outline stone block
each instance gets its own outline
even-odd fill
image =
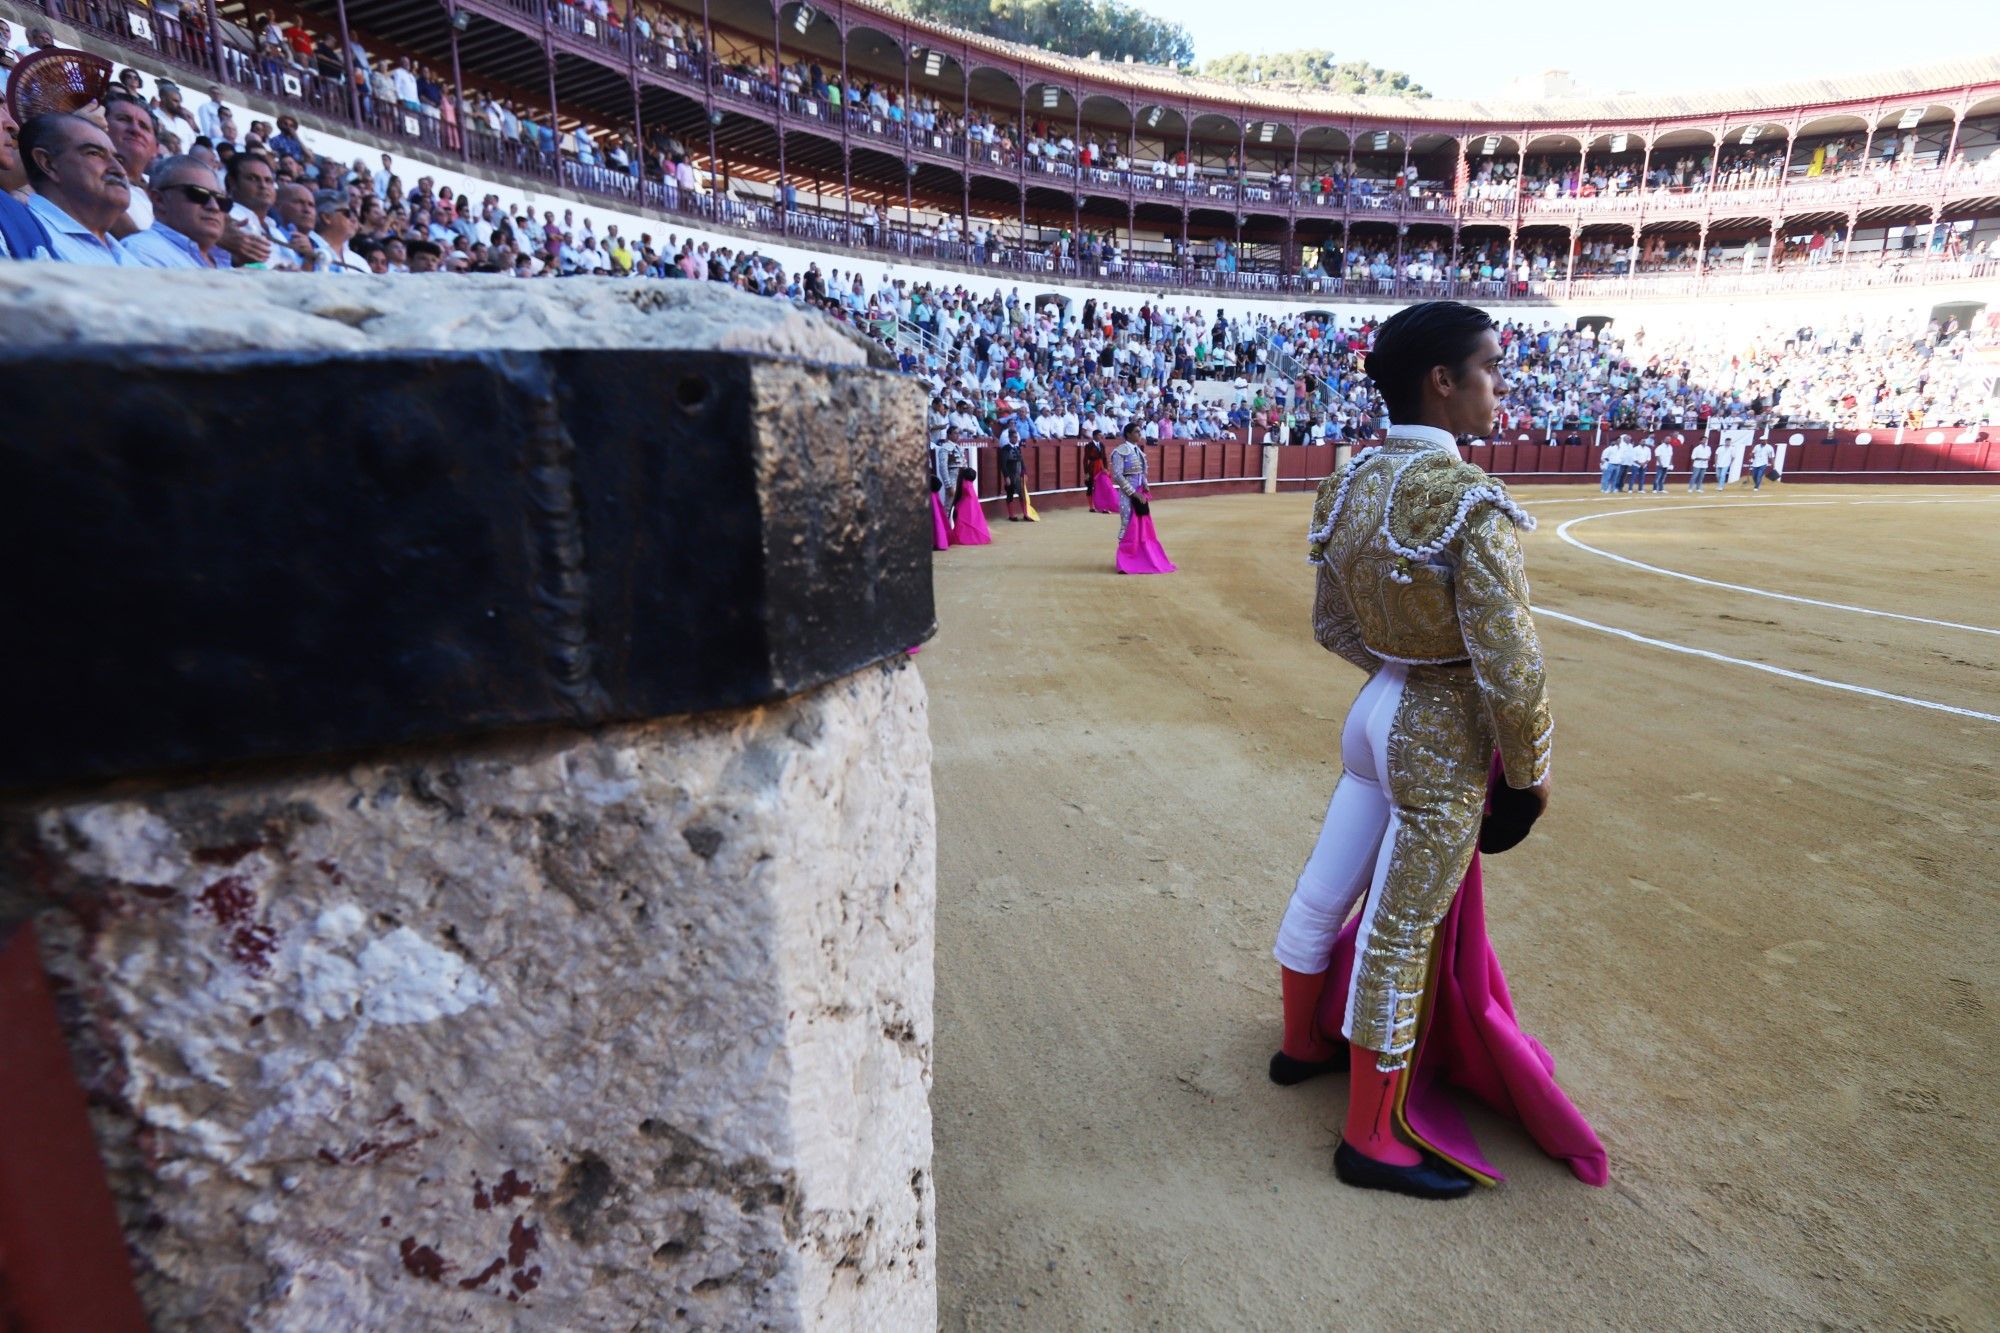
[[[881,370],[877,351],[818,315],[706,285],[140,273],[22,264],[0,267],[0,554],[13,566],[0,609],[18,650],[0,658],[11,733],[0,753],[0,920],[34,920],[148,1314],[161,1330],[931,1329],[937,1320],[929,1110],[935,845],[924,694],[905,650],[933,631],[920,387]]]
[[[0,824],[0,915],[33,915],[63,1005],[149,1311],[159,1329],[754,1328],[926,1329],[936,1326],[930,1115],[934,830],[924,698],[917,672],[900,662],[868,669],[771,706],[578,731],[554,730],[227,780],[109,791],[8,810]]]

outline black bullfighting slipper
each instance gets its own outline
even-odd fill
[[[1290,1056],[1281,1050],[1272,1056],[1268,1074],[1272,1082],[1281,1086],[1291,1086],[1327,1073],[1344,1072],[1349,1068],[1350,1060],[1347,1045],[1343,1042],[1336,1055],[1326,1061],[1306,1061]]]
[[[1344,1183],[1357,1188],[1385,1190],[1423,1199],[1455,1199],[1470,1193],[1475,1185],[1469,1177],[1428,1154],[1416,1166],[1400,1166],[1382,1162],[1362,1154],[1343,1139],[1337,1148],[1334,1163],[1336,1176]]]

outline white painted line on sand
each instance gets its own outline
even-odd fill
[[[1629,508],[1582,516],[1565,522],[1555,532],[1561,540],[1588,553],[1637,569],[1706,586],[1800,604],[1864,615],[1990,635],[2000,636],[2000,628],[1961,623],[1794,595],[1751,586],[1714,580],[1650,564],[1598,548],[1572,536],[1570,529],[1585,522],[1620,516],[1721,508],[1737,509],[1745,506],[1728,502],[1672,506],[1668,508]],[[1856,504],[1862,501],[1779,501],[1763,502],[1765,506],[1786,506]],[[1924,503],[1920,500],[1907,500],[1900,503]]]
[[[1772,665],[1638,634],[1537,605],[1534,614],[1611,635],[1647,646],[1755,670],[1795,681],[1992,723],[2000,723],[2000,715],[1898,694],[1803,673]]]

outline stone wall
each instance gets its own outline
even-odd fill
[[[477,592],[481,616],[519,619],[516,637],[491,640],[534,689],[440,654],[423,615],[381,614],[381,642],[343,648],[296,608],[352,601],[339,559],[308,559],[286,523],[242,548],[195,545],[164,506],[124,505],[159,490],[145,460],[163,442],[187,488],[190,457],[237,458],[270,424],[250,419],[239,447],[223,404],[168,362],[144,383],[197,415],[110,439],[0,440],[0,485],[74,464],[78,508],[114,501],[125,562],[91,568],[90,517],[5,509],[11,539],[44,544],[32,591],[0,589],[0,614],[59,665],[141,653],[153,709],[121,714],[125,735],[28,728],[36,753],[0,761],[0,917],[35,921],[148,1312],[159,1329],[929,1329],[937,1318],[930,1117],[934,831],[924,690],[904,648],[931,623],[927,580],[913,581],[901,525],[923,566],[920,395],[821,319],[692,284],[650,298],[592,283],[434,288],[420,280],[309,284],[145,274],[116,289],[102,275],[23,265],[0,273],[0,344],[33,344],[7,310],[35,310],[43,337],[68,345],[122,301],[121,336],[231,355],[271,337],[332,355],[399,347],[559,349],[553,357],[452,363],[471,393],[489,381],[524,399],[574,457],[463,448],[464,414],[401,431],[392,470],[365,477],[393,549],[362,524],[347,555],[365,569],[422,549],[435,485],[406,501],[384,476],[471,473],[456,531],[560,557],[562,578],[496,575]],[[688,415],[664,360],[658,402],[624,421],[565,376],[599,374],[572,346],[739,351],[750,360],[703,382],[743,385],[741,409]],[[279,687],[317,652],[416,672],[423,714],[394,721]],[[698,450],[731,463],[707,494],[625,490],[646,459]],[[249,563],[280,610],[242,636],[216,613],[221,564]],[[159,625],[135,641],[103,582],[143,565]],[[690,576],[674,530],[722,505],[730,520],[710,545],[715,589]],[[270,456],[272,495],[307,526],[345,474],[337,466],[288,491]],[[254,730],[214,708],[212,679],[173,664],[226,659]],[[58,698],[68,686],[17,656],[4,681],[13,697]],[[29,400],[34,369],[74,353],[63,345],[41,362],[0,355],[0,380]],[[705,689],[729,705],[662,718],[634,710]],[[326,414],[279,424],[323,464],[334,442],[309,438]],[[113,421],[138,371],[97,384]],[[233,473],[212,491],[215,506],[256,504]],[[550,477],[569,487],[552,544]],[[672,569],[672,598],[635,601]],[[726,618],[757,633],[703,637]],[[592,690],[560,687],[585,662]]]
[[[932,1327],[935,1314],[929,1111],[934,844],[924,694],[914,669],[892,662],[772,707],[571,733],[551,732],[287,773],[87,796],[9,815],[0,884],[0,913],[34,915],[66,1014],[147,1305],[159,1328],[335,1328]]]

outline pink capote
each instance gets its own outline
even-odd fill
[[[1161,574],[1175,572],[1177,568],[1167,556],[1157,537],[1151,515],[1134,512],[1117,548],[1115,562],[1117,571],[1123,574]],[[1139,495],[1150,502],[1145,491]]]
[[[1547,1155],[1565,1161],[1579,1180],[1600,1187],[1608,1182],[1607,1155],[1592,1129],[1555,1081],[1551,1054],[1518,1026],[1506,981],[1485,929],[1481,859],[1476,854],[1437,933],[1437,982],[1429,1017],[1412,1058],[1404,1111],[1412,1129],[1442,1152],[1495,1179],[1505,1178],[1483,1158],[1467,1123],[1447,1092],[1447,1083],[1472,1094],[1494,1110],[1518,1121]],[[1318,1017],[1322,1032],[1341,1032],[1360,918],[1358,913],[1337,938]]]
[[[954,513],[955,520],[952,538],[957,545],[983,545],[991,543],[991,534],[979,500],[975,481],[961,481]]]
[[[1119,513],[1117,489],[1107,472],[1100,472],[1092,483],[1089,494],[1091,511],[1101,513]]]
[[[932,492],[931,498],[934,522],[934,549],[941,551],[949,548],[952,543],[952,530],[939,492]]]

